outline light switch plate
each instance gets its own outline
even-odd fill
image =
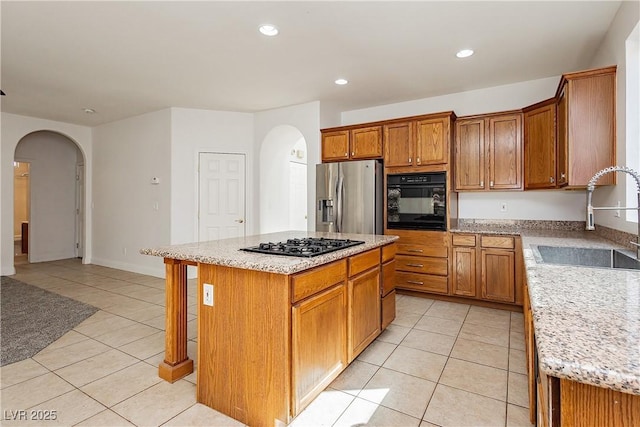
[[[203,304],[209,306],[213,306],[214,304],[213,286],[212,284],[204,283],[203,288]]]

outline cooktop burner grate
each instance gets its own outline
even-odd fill
[[[329,253],[338,250],[366,243],[362,241],[343,239],[312,238],[295,238],[282,242],[272,243],[274,242],[262,243],[256,246],[239,249],[243,251],[267,254],[301,257],[312,257]]]

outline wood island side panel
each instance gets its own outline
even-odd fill
[[[285,425],[290,421],[290,341],[291,319],[289,277],[285,275],[220,266],[199,264],[198,305],[198,340],[197,401],[251,426],[272,425],[278,421]],[[203,283],[214,284],[214,306],[202,305]]]

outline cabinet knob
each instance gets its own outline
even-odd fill
[[[344,153],[344,157],[348,157],[348,153]]]
[[[494,182],[492,181],[490,181],[489,186],[492,187],[494,186]]]
[[[408,162],[411,163],[412,162],[412,158],[410,157],[409,156]]]
[[[352,152],[351,155],[354,156],[355,154],[355,152]]]
[[[480,187],[484,187],[484,181],[480,181],[480,185],[479,183]]]
[[[420,159],[418,156],[417,160],[417,164],[420,164]]]
[[[566,176],[564,172],[562,172],[561,175],[561,179],[563,182],[566,178]]]
[[[554,177],[550,177],[550,183],[553,184],[555,183],[555,181]]]

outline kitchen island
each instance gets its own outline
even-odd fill
[[[165,261],[167,282],[165,359],[159,367],[159,376],[172,382],[192,372],[194,363],[186,355],[186,270],[188,265],[198,266],[197,307],[198,339],[197,400],[248,425],[286,425],[344,370],[366,346],[374,340],[395,316],[395,293],[393,289],[395,266],[395,236],[325,233],[293,231],[231,239],[145,249],[140,253],[163,257]],[[266,242],[276,242],[309,237],[358,240],[365,243],[321,255],[305,258],[251,253],[239,250]]]

